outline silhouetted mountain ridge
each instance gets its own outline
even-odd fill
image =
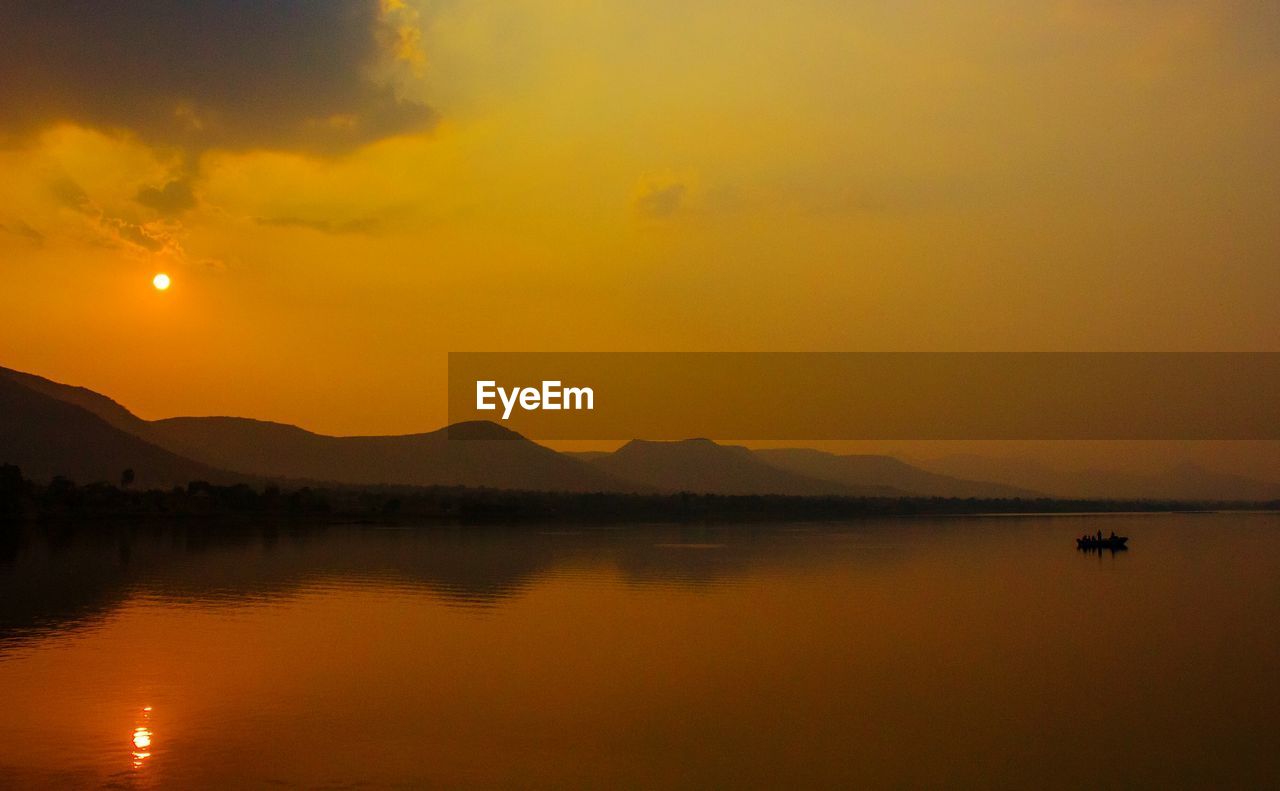
[[[62,475],[81,482],[118,481],[124,468],[134,468],[138,486],[169,486],[199,479],[226,484],[255,479],[282,479],[362,486],[459,486],[570,492],[693,492],[709,494],[886,497],[1030,498],[1039,497],[1263,501],[1280,497],[1280,485],[1216,472],[1185,462],[1156,475],[1091,470],[1062,472],[1033,461],[954,456],[917,466],[886,455],[838,455],[805,448],[755,450],[702,439],[664,442],[633,440],[613,452],[561,453],[533,442],[500,425],[485,421],[461,423],[430,432],[396,436],[325,436],[289,424],[238,417],[178,417],[147,422],[103,394],[0,367],[4,411],[0,418],[0,462],[16,463],[33,479]]]
[[[862,454],[854,455],[839,455],[812,449],[788,448],[784,449],[764,449],[753,451],[757,457],[772,465],[811,477],[838,482],[890,487],[921,496],[976,498],[1006,497],[1011,498],[1034,498],[1044,496],[1041,492],[1030,489],[955,477],[927,471],[891,456]]]
[[[112,399],[87,388],[59,383],[33,374],[0,367],[0,377],[6,377],[36,392],[64,402],[76,405],[98,416],[110,425],[135,435],[146,422]]]
[[[637,488],[632,484],[615,480],[587,464],[530,441],[503,427],[484,421],[461,423],[428,433],[394,436],[336,437],[317,434],[289,424],[238,417],[184,417],[144,421],[113,400],[88,389],[61,384],[35,375],[0,368],[0,380],[63,406],[72,406],[94,417],[106,427],[127,434],[133,443],[117,443],[135,453],[138,439],[170,454],[172,470],[189,470],[194,474],[174,480],[180,484],[196,478],[222,482],[247,476],[329,482],[354,485],[464,486],[555,491],[622,491]],[[39,458],[29,443],[1,460],[17,464],[34,477],[43,477],[46,469],[75,467],[72,457],[55,464]],[[121,468],[107,475],[95,471],[92,480],[118,480]],[[65,454],[75,455],[74,445],[60,446]],[[192,461],[195,467],[178,464],[178,456]],[[99,469],[83,465],[77,468],[86,473]]]
[[[665,442],[632,440],[611,454],[591,457],[589,463],[613,476],[649,486],[661,491],[688,491],[719,494],[837,495],[891,497],[905,496],[907,492],[887,486],[872,486],[823,480],[765,463],[751,450],[745,447],[719,444],[707,439],[690,439],[681,441]]]
[[[134,486],[166,488],[196,480],[242,481],[243,477],[185,458],[119,429],[77,404],[57,399],[27,387],[13,379],[0,376],[0,461],[18,465],[29,478],[47,480],[59,475],[83,483],[102,481],[119,483],[124,469],[134,470]]]
[[[1194,463],[1180,462],[1156,473],[1141,473],[1102,469],[1067,470],[1026,458],[986,457],[974,454],[957,454],[922,462],[922,466],[939,473],[982,478],[1013,486],[1034,488],[1054,497],[1077,498],[1096,498],[1103,497],[1151,499],[1262,501],[1280,498],[1280,484],[1232,474],[1216,472]]]
[[[189,456],[261,476],[301,478],[361,485],[455,485],[518,489],[581,491],[617,490],[626,486],[586,464],[528,440],[500,426],[481,422],[455,425],[427,433],[393,436],[365,436],[335,437],[316,434],[291,425],[228,417],[198,418],[185,417],[154,421],[146,431],[157,443]]]

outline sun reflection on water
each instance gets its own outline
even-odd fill
[[[133,749],[132,753],[133,759],[132,764],[135,769],[140,769],[145,761],[151,756],[151,749],[153,741],[153,734],[149,724],[152,707],[147,706],[142,709],[141,724],[135,726],[132,737],[132,743]]]

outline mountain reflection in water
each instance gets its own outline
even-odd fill
[[[1272,513],[869,520],[842,524],[476,528],[333,526],[88,525],[0,530],[0,787],[155,787],[688,786],[1258,786],[1280,773],[1280,692],[1271,681],[1280,651],[1280,518]],[[1129,553],[1076,552],[1074,535],[1112,530],[1132,537]],[[1100,745],[1116,747],[1107,761],[1079,760]]]

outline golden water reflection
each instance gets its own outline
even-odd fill
[[[149,724],[152,710],[152,706],[147,706],[142,709],[141,724],[135,726],[132,737],[133,750],[132,755],[133,759],[132,764],[135,769],[140,769],[144,763],[152,754],[151,749],[153,741],[153,734]]]
[[[550,535],[497,527],[389,531],[330,525],[295,532],[180,525],[31,532],[10,560],[0,560],[0,789],[118,788],[123,789],[566,787],[744,788],[751,787],[1264,788],[1280,775],[1280,685],[1280,515],[1188,514],[892,520],[851,524],[632,526]],[[1132,550],[1114,556],[1077,553],[1074,536],[1099,530],[1131,535]]]

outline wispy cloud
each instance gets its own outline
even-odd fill
[[[95,244],[141,255],[148,255],[178,264],[209,263],[193,261],[179,239],[183,227],[179,222],[168,220],[140,221],[120,213],[107,211],[91,199],[82,187],[73,180],[64,178],[56,181],[51,185],[52,194],[59,205],[76,213],[83,219],[91,241]]]
[[[334,234],[363,234],[376,232],[382,225],[385,218],[378,216],[368,216],[345,220],[329,220],[291,216],[257,217],[253,220],[261,225],[291,228],[303,228],[323,233]]]
[[[0,221],[0,231],[24,238],[38,245],[43,243],[45,237],[42,233],[24,221],[20,220],[10,220],[6,221]]]
[[[641,185],[633,199],[633,208],[642,217],[660,219],[670,217],[682,208],[689,188],[684,182],[667,179],[649,181]]]

